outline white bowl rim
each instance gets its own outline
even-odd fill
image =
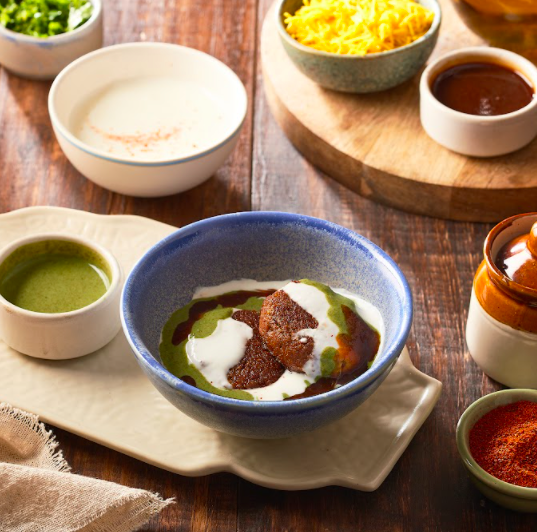
[[[0,249],[0,265],[12,253],[17,249],[25,245],[50,240],[60,240],[69,241],[87,247],[101,256],[110,268],[112,278],[110,281],[110,285],[102,296],[88,305],[68,312],[53,313],[39,312],[28,310],[13,304],[6,299],[0,294],[0,304],[7,308],[14,314],[22,316],[37,321],[59,321],[76,317],[81,314],[89,313],[94,309],[101,306],[112,297],[112,295],[118,291],[122,278],[122,272],[118,262],[112,253],[105,248],[88,239],[78,236],[70,235],[59,233],[38,233],[40,234],[29,235],[13,241]]]
[[[429,99],[438,110],[442,111],[452,119],[478,124],[487,123],[491,124],[508,121],[519,118],[523,118],[526,114],[534,110],[537,106],[537,67],[527,59],[514,52],[500,48],[485,46],[475,46],[462,48],[452,51],[441,56],[427,66],[421,77],[420,84],[420,94]],[[527,105],[515,111],[499,115],[476,115],[460,112],[449,107],[440,102],[434,95],[431,89],[430,78],[438,67],[449,60],[462,59],[465,57],[474,58],[478,57],[483,58],[497,59],[501,64],[503,59],[511,59],[517,66],[521,64],[533,74],[533,78],[529,79],[533,86],[534,96],[531,102]],[[521,73],[526,77],[531,77],[520,67]]]
[[[63,44],[83,37],[83,33],[85,33],[99,21],[103,10],[101,0],[89,0],[93,6],[93,10],[89,19],[76,29],[56,35],[45,37],[37,37],[14,31],[7,28],[0,24],[0,37],[3,33],[9,39],[39,46],[45,47]]]
[[[437,34],[442,20],[442,9],[439,0],[430,0],[436,7],[435,15],[431,26],[426,33],[411,43],[391,50],[362,55],[350,54],[337,54],[316,49],[302,44],[297,41],[290,35],[287,32],[281,18],[281,12],[283,4],[285,0],[279,0],[276,10],[276,22],[279,34],[288,42],[300,50],[322,57],[338,58],[344,60],[373,60],[382,57],[387,57],[418,46],[425,41],[433,37]],[[421,4],[420,0],[416,0],[417,2]]]
[[[248,96],[244,85],[236,73],[228,66],[214,56],[193,48],[171,43],[159,42],[131,42],[104,47],[84,55],[69,64],[61,71],[52,84],[48,97],[48,109],[52,124],[58,133],[68,142],[85,153],[111,162],[133,166],[153,167],[166,166],[189,162],[206,156],[213,152],[218,150],[230,141],[240,132],[248,111]],[[242,106],[240,118],[229,134],[220,142],[200,151],[193,151],[191,155],[174,158],[154,160],[150,161],[145,160],[135,160],[124,157],[112,157],[104,151],[94,148],[76,138],[58,118],[54,104],[55,95],[62,80],[72,71],[87,61],[97,56],[113,53],[119,50],[130,49],[136,47],[162,49],[162,48],[179,50],[183,53],[192,54],[213,62],[221,67],[236,81],[241,93],[242,101]]]

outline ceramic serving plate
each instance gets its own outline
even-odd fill
[[[63,361],[49,361],[30,358],[13,351],[0,341],[0,400],[39,415],[44,421],[153,465],[182,475],[197,476],[222,471],[232,472],[259,485],[286,490],[308,489],[331,485],[338,485],[366,491],[377,490],[433,408],[441,391],[441,383],[414,368],[405,349],[390,374],[374,395],[347,417],[317,431],[286,440],[253,440],[226,435],[204,427],[181,413],[161,396],[143,374],[131,352],[123,333],[119,333],[108,346],[86,357]],[[0,248],[16,239],[44,230],[85,237],[109,249],[118,259],[126,274],[149,247],[176,229],[149,219],[133,216],[102,216],[80,211],[51,207],[32,207],[0,215]]]

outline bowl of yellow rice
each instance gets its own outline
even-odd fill
[[[392,88],[410,79],[420,71],[432,52],[437,41],[441,19],[441,10],[438,0],[279,0],[276,10],[278,32],[287,54],[300,71],[324,88],[351,93],[370,93]]]

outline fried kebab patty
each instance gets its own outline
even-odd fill
[[[281,289],[266,298],[261,309],[259,324],[259,330],[261,337],[272,353],[284,367],[292,371],[303,373],[303,367],[312,354],[314,346],[314,340],[310,337],[297,338],[296,333],[303,329],[314,329],[318,327],[318,321],[298,304],[290,298],[288,294]]]
[[[232,317],[233,319],[244,323],[252,328],[253,332],[252,338],[247,342],[244,356],[235,366],[230,369],[227,375],[228,380],[234,389],[250,389],[268,386],[278,380],[284,372],[285,369],[272,354],[265,344],[259,333],[259,321],[260,317],[258,312],[247,310],[238,310],[233,313]]]

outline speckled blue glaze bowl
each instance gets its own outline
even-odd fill
[[[160,393],[185,414],[214,429],[239,436],[258,438],[283,438],[314,429],[345,416],[369,397],[388,375],[404,346],[412,321],[412,299],[406,279],[390,257],[367,239],[347,229],[326,221],[301,215],[273,212],[247,212],[215,217],[186,226],[163,240],[148,251],[135,266],[128,278],[123,291],[121,312],[124,331],[140,366]],[[252,278],[260,281],[310,278],[337,288],[348,289],[372,303],[379,309],[385,325],[384,348],[368,371],[353,381],[335,390],[313,397],[289,401],[257,402],[232,399],[215,395],[189,385],[166,370],[159,359],[159,343],[162,328],[173,312],[190,301],[196,287],[214,285],[239,278]]]
[[[303,4],[303,0],[280,0],[275,9],[277,29],[286,52],[297,68],[304,74],[324,88],[351,93],[368,93],[382,91],[396,86],[410,79],[423,67],[436,45],[441,21],[441,9],[438,0],[417,0],[420,4],[434,12],[435,16],[432,26],[426,34],[409,45],[390,51],[363,56],[349,55],[341,55],[325,52],[300,44],[287,33],[283,20],[284,13],[295,13]]]

